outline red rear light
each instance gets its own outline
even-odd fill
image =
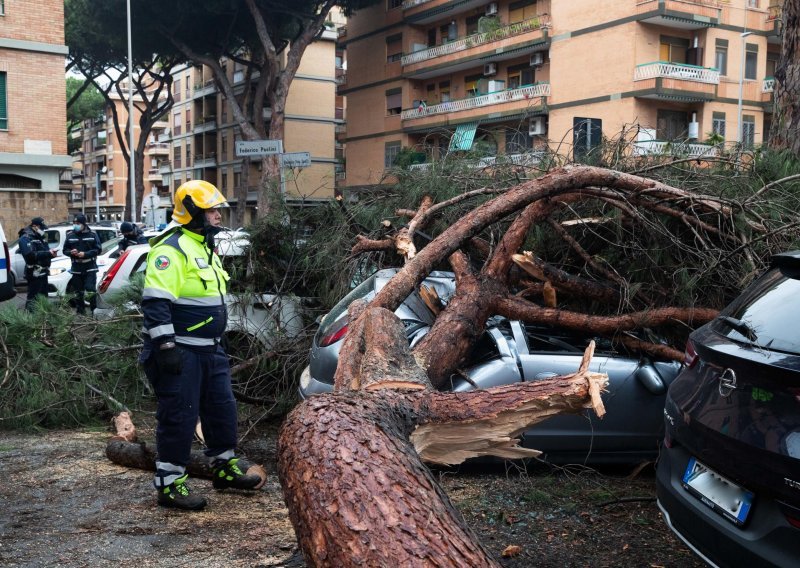
[[[786,515],[786,518],[789,523],[794,527],[800,529],[800,519]]]
[[[102,294],[107,290],[110,284],[119,270],[125,258],[129,254],[130,250],[125,250],[121,255],[111,266],[105,274],[98,288],[98,292]]]
[[[696,364],[698,357],[693,343],[689,340],[686,345],[683,363],[688,368],[692,368]]]
[[[348,319],[346,315],[333,324],[320,339],[320,347],[326,347],[342,339],[346,334],[348,330]]]

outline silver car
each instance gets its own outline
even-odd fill
[[[590,370],[609,374],[609,391],[602,396],[608,413],[601,421],[590,410],[574,415],[558,415],[534,426],[524,433],[522,445],[545,452],[545,460],[556,463],[635,463],[656,458],[664,432],[663,413],[666,389],[681,369],[681,362],[659,361],[619,352],[609,340],[571,331],[530,324],[494,316],[488,321],[486,330],[474,348],[463,371],[470,378],[452,377],[449,389],[460,392],[546,378],[577,371],[585,348],[592,338],[597,344]],[[376,273],[350,292],[322,320],[311,347],[310,361],[301,378],[299,393],[302,398],[331,391],[339,353],[348,325],[347,307],[358,298],[371,299],[398,270],[386,269]],[[418,293],[414,291],[395,312],[404,325],[410,344],[415,345],[429,330],[435,318]],[[449,272],[433,272],[422,284],[434,289],[445,305],[455,292],[455,276]]]

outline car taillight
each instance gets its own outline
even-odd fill
[[[693,344],[690,339],[689,341],[688,339],[685,350],[683,363],[688,368],[692,368],[696,364],[698,357],[697,353]]]
[[[345,315],[330,326],[321,337],[320,342],[320,347],[326,347],[342,339],[346,334],[348,330],[348,325],[349,321],[347,316]]]
[[[119,270],[124,260],[129,253],[129,250],[125,250],[115,262],[111,266],[105,274],[98,288],[98,292],[102,294],[107,290],[110,284]]]

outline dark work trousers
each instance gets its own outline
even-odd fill
[[[85,305],[84,298],[88,299],[90,306],[90,312],[93,312],[96,307],[96,282],[97,270],[85,272],[74,272],[67,286],[67,294],[74,294],[74,300],[70,300],[70,304],[74,306],[78,314],[85,314]]]
[[[229,359],[220,345],[190,348],[179,346],[183,357],[183,368],[180,375],[164,373],[158,369],[155,353],[149,341],[144,347],[141,357],[146,375],[153,386],[157,397],[157,419],[156,440],[158,461],[184,466],[189,464],[192,444],[198,417],[201,421],[203,436],[207,445],[206,455],[214,456],[237,447],[237,405],[232,391]]]
[[[47,276],[37,277],[31,277],[30,272],[26,272],[27,288],[27,294],[25,306],[26,310],[32,311],[35,304],[36,297],[41,296],[47,299],[48,289],[48,280]]]

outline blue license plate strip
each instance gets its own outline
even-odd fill
[[[688,463],[682,479],[682,486],[705,504],[730,521],[739,526],[744,526],[751,509],[754,497],[753,493],[743,488],[720,475],[692,457]]]

